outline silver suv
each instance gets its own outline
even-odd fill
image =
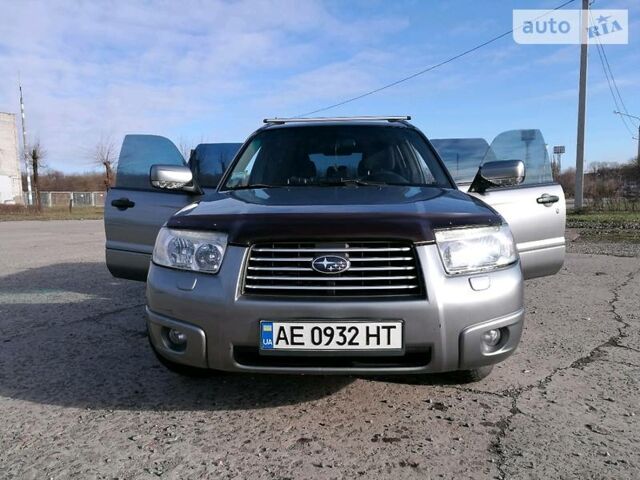
[[[160,360],[171,369],[193,375],[209,370],[280,373],[369,374],[456,372],[460,381],[476,381],[489,373],[492,366],[514,353],[523,329],[523,279],[554,274],[563,265],[565,209],[562,187],[552,183],[544,139],[538,130],[515,130],[499,135],[491,145],[480,139],[442,139],[432,143],[403,116],[321,119],[270,119],[242,144],[199,145],[187,163],[169,139],[145,135],[128,135],[122,146],[115,187],[109,191],[105,211],[107,265],[114,276],[147,281],[147,314],[150,343]]]

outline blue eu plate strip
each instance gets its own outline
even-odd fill
[[[273,322],[261,322],[261,349],[274,349],[273,336]]]

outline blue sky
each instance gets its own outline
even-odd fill
[[[91,151],[100,139],[110,137],[118,144],[125,133],[156,133],[191,147],[200,142],[242,141],[268,116],[290,116],[320,108],[414,73],[511,28],[513,8],[553,8],[563,1],[473,1],[302,0],[225,2],[213,1],[0,1],[0,111],[18,112],[17,82],[20,71],[25,94],[29,138],[39,138],[48,154],[46,164],[66,172],[91,170]],[[549,145],[567,145],[563,168],[575,162],[575,149],[579,45],[519,45],[509,36],[457,61],[398,86],[322,114],[327,115],[406,114],[430,137],[483,137],[489,140],[502,131],[514,128],[541,128]],[[625,161],[635,156],[637,145],[613,112],[614,106],[595,48],[590,48],[586,162]],[[597,0],[591,8],[629,8],[629,45],[605,46],[614,75],[630,113],[640,116],[640,3],[635,0]],[[566,8],[580,8],[578,0]]]

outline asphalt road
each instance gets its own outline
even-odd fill
[[[640,258],[570,253],[562,271],[557,276],[527,282],[527,320],[520,350],[482,382],[465,386],[449,385],[445,377],[398,377],[376,378],[230,375],[200,380],[182,378],[160,367],[147,345],[143,315],[144,285],[111,278],[103,261],[103,230],[101,221],[0,222],[0,478],[394,478],[640,478]]]

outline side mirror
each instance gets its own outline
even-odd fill
[[[199,193],[200,189],[194,182],[193,175],[189,167],[177,165],[153,165],[150,170],[150,179],[152,186],[162,189],[173,190],[181,190],[195,193]]]
[[[492,187],[511,186],[517,185],[523,182],[525,178],[525,166],[523,160],[507,160],[505,161],[495,161],[487,162],[481,165],[469,189],[470,192],[484,193],[488,188]]]

